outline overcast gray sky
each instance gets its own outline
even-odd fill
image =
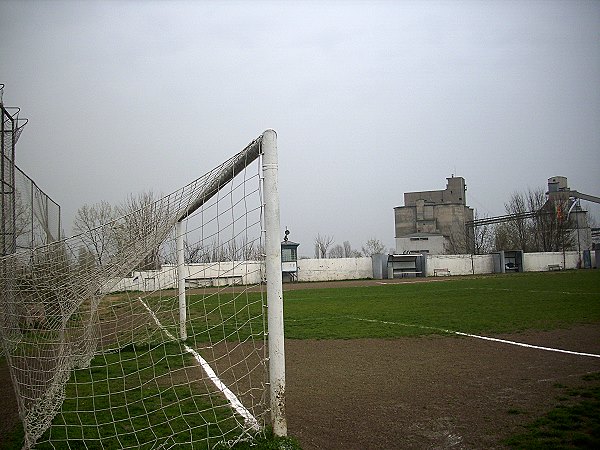
[[[358,249],[372,236],[394,247],[393,207],[403,205],[403,192],[442,189],[451,173],[465,177],[468,187],[467,202],[482,215],[501,215],[512,192],[546,186],[547,177],[568,176],[570,188],[600,196],[600,1],[321,1],[313,2],[205,1],[185,2],[135,1],[73,2],[0,0],[0,83],[5,83],[4,104],[23,108],[21,115],[30,119],[17,147],[17,164],[62,206],[65,231],[70,234],[72,218],[80,206],[106,200],[116,205],[129,194],[149,190],[167,193],[193,180],[237,152],[268,127],[278,131],[282,227],[289,227],[302,255],[312,256],[316,233],[334,236],[336,244],[348,239]],[[598,208],[585,202],[599,219]]]

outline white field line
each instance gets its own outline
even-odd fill
[[[246,426],[256,431],[260,431],[260,426],[257,420],[247,408],[245,408],[241,402],[233,392],[222,382],[208,363],[198,352],[184,343],[184,347],[187,352],[193,355],[213,383],[225,396],[237,413],[244,418]],[[150,314],[160,329],[166,334],[168,338],[174,341],[178,341],[160,322],[154,313],[142,299],[139,296],[138,299]]]
[[[345,316],[347,318],[359,321],[387,324],[433,330],[453,334],[502,343],[512,345],[535,349],[562,353],[589,357],[600,358],[600,355],[591,353],[579,352],[561,349],[540,346],[523,343],[490,337],[471,334],[434,327],[403,323],[384,321],[373,319],[367,319],[349,316]]]

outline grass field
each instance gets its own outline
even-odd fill
[[[149,448],[162,440],[157,430],[164,430],[174,437],[168,441],[172,446],[182,442],[193,442],[197,448],[203,448],[205,443],[214,443],[229,436],[234,437],[238,424],[232,420],[225,400],[215,393],[208,401],[185,384],[176,384],[167,379],[156,378],[156,374],[166,374],[180,371],[191,364],[178,342],[166,344],[135,346],[131,345],[118,352],[95,358],[90,369],[76,370],[67,388],[67,399],[63,405],[63,414],[57,417],[51,429],[51,439],[64,442],[58,448],[70,446],[93,448]],[[186,412],[194,417],[189,422]],[[53,448],[47,444],[38,448]]]
[[[443,334],[443,330],[490,334],[516,332],[531,329],[545,330],[568,327],[576,323],[600,323],[600,271],[556,273],[533,273],[454,279],[440,282],[397,284],[331,289],[290,291],[285,293],[285,332],[288,339],[320,339],[389,338],[430,334]]]
[[[287,339],[324,339],[389,338],[430,334],[443,334],[445,330],[473,333],[508,333],[531,329],[546,330],[567,327],[574,324],[600,322],[600,271],[570,271],[555,273],[531,273],[448,279],[437,282],[386,284],[371,286],[338,287],[313,290],[308,282],[305,288],[286,291],[284,297],[285,333]],[[221,294],[220,299],[215,296],[191,295],[188,300],[191,320],[188,325],[188,333],[200,342],[213,342],[227,338],[243,339],[262,329],[261,305],[259,293],[248,293],[249,300],[243,299],[244,308],[236,306],[239,294]],[[170,331],[176,334],[177,324],[170,324]],[[159,302],[155,299],[148,299],[149,304]],[[229,318],[224,324],[220,318],[224,316]],[[173,309],[178,299],[171,299]]]
[[[395,338],[434,334],[448,334],[447,330],[489,335],[534,330],[548,330],[571,327],[577,324],[600,323],[600,271],[569,271],[550,273],[533,273],[445,279],[441,281],[418,283],[381,284],[372,286],[338,287],[313,289],[308,285],[284,293],[286,339],[322,339]],[[74,420],[96,422],[98,413],[114,418],[102,422],[115,424],[104,428],[80,426],[101,446],[135,445],[139,441],[161,442],[160,432],[169,436],[187,433],[186,441],[200,442],[207,436],[217,433],[196,410],[204,408],[189,389],[144,380],[144,367],[159,362],[166,373],[191,362],[181,358],[183,351],[171,348],[180,344],[144,343],[146,349],[140,353],[149,361],[121,358],[127,365],[111,363],[110,355],[94,359],[91,370],[76,371],[66,391],[78,389],[77,396],[80,400],[66,400],[61,418],[56,420],[52,432],[66,438],[70,430],[69,426],[61,422],[70,416],[71,410],[84,411]],[[233,294],[221,294],[221,298],[195,295],[189,297],[190,321],[188,328],[192,347],[223,339],[241,341],[261,333],[263,324],[260,294],[249,292],[243,300]],[[121,410],[121,399],[107,392],[124,393],[128,372],[134,370],[137,378],[142,377],[142,382],[154,386],[148,391],[140,391],[133,400],[140,412],[133,421]],[[213,422],[216,418],[224,430],[235,429],[235,424],[210,412]],[[150,306],[163,302],[161,309],[170,310],[163,298],[145,298]],[[86,438],[85,432],[76,431],[68,439],[81,441]],[[176,334],[176,323],[165,323],[165,327]],[[193,432],[185,432],[193,421]],[[120,350],[126,356],[131,347]],[[180,412],[183,417],[178,419],[171,418]],[[227,317],[226,323],[220,323],[220,317]]]

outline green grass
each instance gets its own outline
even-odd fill
[[[426,283],[380,285],[364,287],[290,290],[284,293],[285,331],[287,339],[325,339],[392,338],[430,334],[443,334],[445,330],[487,334],[515,332],[533,329],[547,330],[600,321],[600,271],[568,271],[557,273],[529,273],[462,278]],[[206,389],[198,384],[162,382],[154,377],[155,373],[169,373],[182,367],[195,364],[177,342],[159,343],[165,337],[159,330],[150,336],[154,341],[122,348],[119,352],[96,357],[89,368],[74,371],[67,389],[67,399],[47,435],[59,441],[69,438],[69,444],[85,442],[88,448],[115,448],[128,445],[146,449],[160,444],[175,445],[193,441],[194,448],[211,448],[223,438],[230,439],[237,435],[238,427],[220,395],[205,396]],[[194,295],[188,299],[188,343],[193,347],[207,342],[242,341],[251,336],[262,340],[263,324],[263,299],[258,293],[236,294],[222,293],[205,297]],[[171,333],[178,335],[176,298],[148,297],[144,299]],[[267,437],[261,449],[295,448]],[[134,305],[130,301],[122,311],[130,310]],[[508,414],[521,414],[521,410],[510,410]],[[155,328],[150,319],[147,327]]]
[[[188,342],[193,346],[224,341],[245,341],[250,335],[261,340],[264,333],[263,305],[265,301],[264,296],[256,292],[239,292],[233,293],[227,291],[205,295],[187,295],[188,312],[187,333],[190,338]],[[143,299],[155,313],[164,327],[176,337],[179,333],[178,313],[174,315],[173,311],[178,311],[178,297],[148,297]]]
[[[297,440],[292,437],[275,437],[271,429],[267,429],[264,436],[260,436],[251,441],[244,441],[234,445],[235,446],[230,447],[226,445],[217,445],[213,450],[231,450],[229,449],[238,450],[302,450]]]
[[[559,273],[533,273],[458,279],[430,283],[392,284],[367,287],[352,287],[336,289],[298,290],[284,292],[285,330],[287,339],[311,339],[389,338],[442,333],[447,330],[475,333],[499,333],[516,332],[532,329],[545,330],[568,327],[575,324],[600,322],[600,271],[574,271]]]
[[[583,377],[584,385],[576,388],[557,387],[562,390],[561,395],[557,398],[560,403],[556,407],[540,418],[525,426],[525,432],[513,436],[504,442],[507,446],[517,449],[567,449],[584,448],[595,449],[600,448],[600,372]]]
[[[294,290],[284,292],[285,335],[289,339],[323,339],[390,338],[431,334],[443,334],[443,329],[473,333],[503,333],[524,331],[529,329],[546,330],[568,327],[574,324],[600,322],[600,271],[567,271],[558,273],[533,273],[498,275],[445,280],[426,283],[397,284],[357,287]],[[222,294],[209,296],[193,295],[188,298],[188,335],[194,337],[196,343],[244,339],[250,335],[259,336],[263,331],[262,300],[259,293]],[[177,306],[177,298],[145,298],[154,310],[172,311]],[[178,327],[173,315],[166,314],[159,319],[173,334],[177,334]]]
[[[221,395],[216,393],[208,394],[206,389],[199,383],[173,383],[171,377],[156,378],[156,374],[168,374],[194,363],[177,342],[154,344],[130,345],[117,352],[96,357],[89,368],[74,371],[66,390],[67,397],[59,415],[55,417],[53,424],[41,440],[52,439],[52,445],[43,442],[35,448],[67,448],[80,445],[89,448],[120,448],[129,446],[137,448],[154,448],[158,445],[178,445],[191,443],[198,449],[211,448],[220,441],[237,438],[239,431],[238,424],[232,417],[232,410]]]

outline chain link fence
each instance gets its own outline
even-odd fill
[[[0,111],[1,115],[0,128],[1,137],[0,144],[0,171],[1,179],[0,202],[0,256],[4,256],[60,240],[61,232],[60,206],[38,187],[34,181],[15,164],[15,146],[28,120],[19,117],[20,108],[16,107],[6,107],[3,102],[3,91],[4,85],[0,84]]]
[[[15,211],[16,233],[16,251],[33,248],[59,240],[61,236],[60,206],[39,188],[34,181],[15,165]]]

